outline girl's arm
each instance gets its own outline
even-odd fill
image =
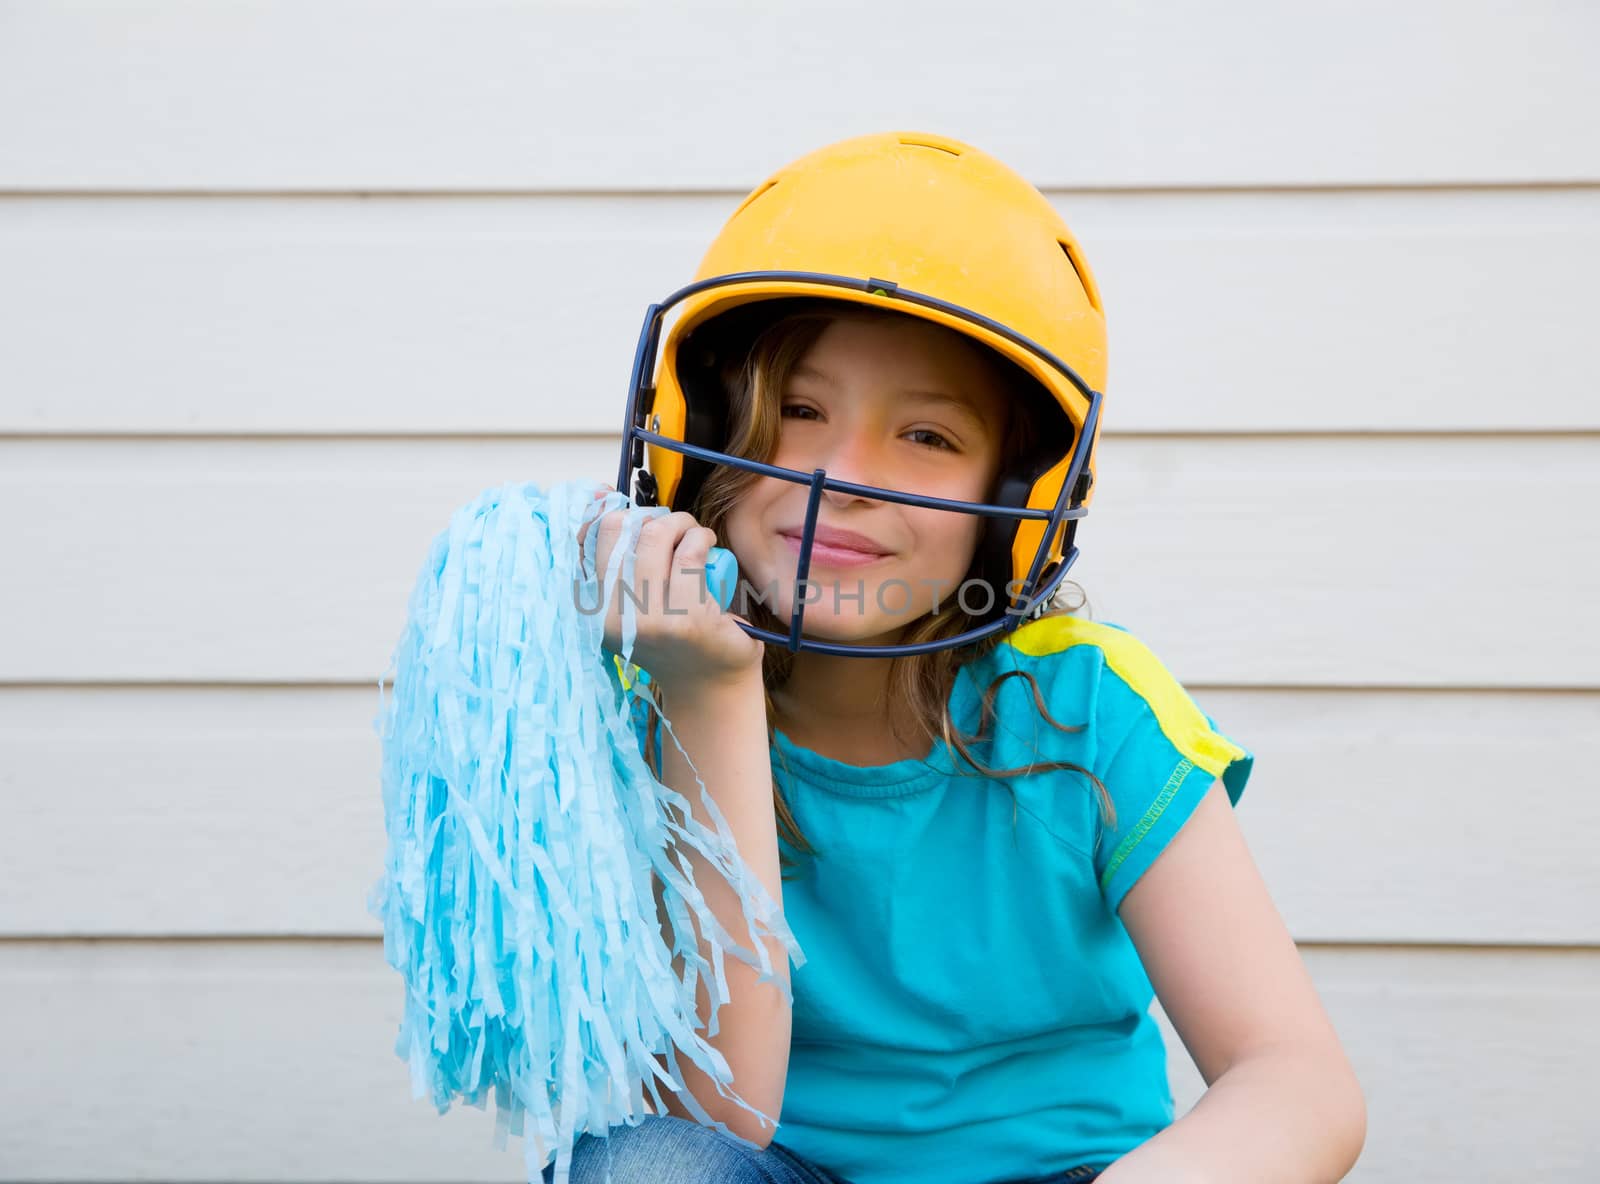
[[[1167,847],[1123,898],[1119,911],[1165,1011],[1207,1083],[1208,1091],[1188,1114],[1111,1165],[1100,1178],[1103,1184],[1206,1182],[1293,1184],[1341,1180],[1354,1165],[1365,1141],[1366,1113],[1363,1093],[1296,948],[1253,862],[1222,784],[1217,781]]]
[[[732,831],[742,858],[781,907],[782,891],[763,691],[759,665],[747,676],[728,682],[685,682],[663,691],[665,708],[678,737]],[[775,1120],[784,1096],[792,1029],[790,1005],[774,983],[757,983],[758,971],[731,954],[725,960],[729,1001],[718,1010],[719,1033],[707,1039],[729,1062],[734,1093]],[[774,1128],[721,1095],[713,1081],[680,1051],[677,1060],[686,1088],[707,1112],[739,1135],[765,1148],[774,1139]],[[753,948],[739,899],[723,878],[694,848],[679,846],[678,855],[690,859],[694,879],[724,929],[745,947]],[[692,802],[695,818],[710,830],[714,824],[702,805],[699,786],[670,738],[663,738],[663,782]],[[786,985],[790,982],[788,952],[777,939],[766,939],[767,954]],[[696,1003],[703,1028],[710,1017],[709,977],[702,974]],[[693,1120],[671,1092],[662,1091],[670,1114]],[[673,929],[662,913],[663,931],[670,943]],[[711,958],[703,933],[698,943],[703,957]]]

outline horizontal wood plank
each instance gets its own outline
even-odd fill
[[[385,834],[380,790],[377,688],[112,688],[0,689],[0,795],[10,804],[0,840],[0,936],[372,936],[381,930],[364,908],[367,891],[383,872]],[[1574,772],[1600,762],[1600,693],[1246,691],[1190,688],[1221,729],[1256,754],[1256,770],[1238,809],[1239,821],[1290,931],[1301,941],[1600,945],[1600,874],[1589,837],[1600,831],[1600,797],[1575,792]]]
[[[7,1054],[29,1072],[6,1074],[0,1088],[0,1164],[16,1179],[238,1181],[525,1181],[520,1139],[499,1153],[490,1146],[494,1115],[456,1106],[440,1118],[426,1100],[411,1100],[406,1065],[392,1053],[403,989],[375,941],[350,942],[0,943],[0,1006],[13,1020]],[[1368,1146],[1352,1179],[1368,1184],[1407,1184],[1420,1179],[1516,1178],[1534,1164],[1543,1180],[1590,1179],[1597,1166],[1586,1097],[1600,1049],[1600,1029],[1584,1020],[1600,983],[1600,952],[1366,950],[1312,947],[1303,954],[1362,1082],[1370,1110]],[[1179,1044],[1171,1050],[1180,1114],[1198,1093]]]
[[[0,433],[593,434],[619,430],[635,343],[645,309],[689,280],[735,195],[444,199],[13,199],[0,222],[0,347],[8,361]],[[1112,337],[1106,432],[1512,431],[1600,429],[1585,343],[1600,310],[1591,277],[1600,271],[1600,189],[1365,193],[1052,194],[1082,238],[1106,300]]]
[[[1077,537],[1084,554],[1074,572],[1096,614],[1139,632],[1184,680],[1201,684],[1586,689],[1600,687],[1600,632],[1587,627],[1591,605],[1600,602],[1600,551],[1580,546],[1600,495],[1600,437],[1468,438],[1119,438],[1104,441],[1094,509]],[[431,538],[481,489],[506,481],[615,480],[617,444],[606,437],[570,440],[392,441],[151,440],[0,441],[0,537],[8,538],[10,579],[0,584],[0,619],[27,624],[0,651],[0,682],[374,682],[386,667]]]
[[[1301,952],[1363,1088],[1368,1117],[1367,1138],[1359,1161],[1347,1180],[1363,1184],[1535,1177],[1572,1182],[1593,1179],[1600,1170],[1600,1151],[1589,1117],[1570,1111],[1562,1082],[1591,1079],[1600,1049],[1600,1028],[1572,1014],[1600,991],[1600,954],[1595,951],[1439,950],[1314,948]],[[1204,1093],[1204,1082],[1158,1004],[1155,1010],[1167,1042],[1176,1114],[1185,1114]]]
[[[1321,8],[1236,0],[1225,9],[1154,4],[1068,5],[1022,0],[986,6],[901,0],[862,6],[834,0],[749,7],[713,0],[683,3],[474,0],[470,3],[252,0],[201,10],[177,0],[142,4],[137,23],[119,19],[115,4],[10,3],[0,65],[0,190],[22,191],[752,189],[769,171],[801,153],[844,136],[891,128],[955,134],[1000,155],[1043,186],[1137,187],[1568,182],[1600,179],[1600,147],[1587,118],[1600,104],[1591,52],[1600,30],[1592,5],[1533,0],[1511,11],[1493,0],[1417,0],[1401,7],[1372,0]]]

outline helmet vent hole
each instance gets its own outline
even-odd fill
[[[1094,286],[1085,277],[1083,269],[1074,253],[1072,246],[1068,242],[1057,240],[1074,271],[1089,303],[1097,312],[1102,312],[1097,292]]]
[[[930,139],[901,137],[899,143],[906,146],[917,146],[943,152],[959,157],[961,153],[959,149],[949,146],[949,144]]]
[[[754,202],[778,184],[776,178],[768,181],[749,195],[739,206],[731,217],[736,217],[746,209]]]

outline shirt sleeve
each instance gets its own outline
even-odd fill
[[[628,690],[635,682],[647,688],[652,680],[643,668],[623,661],[620,655],[613,654],[607,668],[619,689]],[[647,704],[637,695],[629,695],[627,700],[629,716],[641,755],[647,755],[648,722],[649,713]],[[656,769],[661,768],[664,727],[658,724],[653,752]]]
[[[1107,907],[1115,912],[1129,889],[1164,850],[1216,780],[1221,777],[1231,803],[1236,806],[1253,767],[1253,754],[1223,733],[1151,651],[1122,628],[1113,626],[1122,636],[1103,649],[1105,663],[1096,696],[1095,723],[1097,738],[1095,768],[1114,806],[1115,820],[1102,826],[1093,859]]]

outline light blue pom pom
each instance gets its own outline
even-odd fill
[[[769,960],[765,938],[778,938],[797,967],[805,960],[772,895],[742,860],[725,819],[697,776],[700,798],[715,831],[695,819],[688,800],[657,780],[643,760],[629,713],[646,680],[631,678],[636,606],[623,594],[621,663],[603,649],[603,621],[618,574],[632,587],[634,548],[643,523],[666,508],[632,508],[624,496],[587,481],[540,487],[529,482],[490,489],[458,511],[433,543],[412,592],[407,623],[390,663],[392,696],[378,683],[383,803],[388,842],[385,872],[369,893],[366,907],[383,924],[385,959],[404,976],[405,1002],[395,1052],[409,1063],[413,1098],[429,1096],[442,1115],[456,1098],[482,1109],[492,1089],[496,1102],[496,1147],[533,1124],[525,1159],[531,1184],[553,1160],[556,1184],[566,1184],[571,1148],[581,1134],[643,1121],[646,1089],[658,1114],[667,1113],[658,1080],[701,1122],[730,1134],[683,1087],[676,1054],[684,1053],[739,1107],[762,1114],[732,1091],[728,1062],[705,1039],[716,1032],[715,1009],[728,1001],[723,955],[732,953],[790,994]],[[742,902],[750,948],[723,929],[691,877],[667,855],[673,843],[694,848],[728,880]],[[603,582],[578,550],[578,536],[608,511],[629,508]],[[725,608],[732,591],[731,555],[713,555],[706,577]],[[709,1033],[701,1033],[695,998],[703,973],[714,1005]],[[657,918],[653,877],[659,879],[675,942],[669,947]],[[709,962],[699,952],[691,914],[712,949]],[[684,958],[683,978],[673,972],[673,957]]]

